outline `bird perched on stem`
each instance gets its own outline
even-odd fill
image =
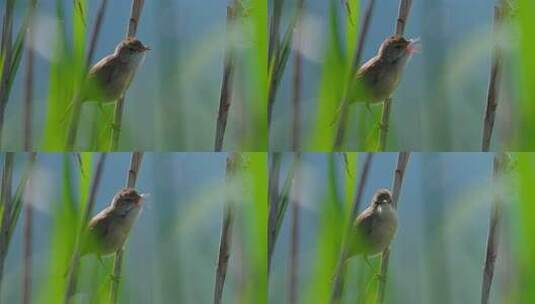
[[[353,224],[351,238],[348,249],[347,258],[358,255],[363,255],[366,260],[369,256],[373,256],[382,252],[387,248],[394,237],[397,229],[398,222],[397,213],[392,204],[392,195],[390,191],[386,189],[379,189],[374,195],[369,206],[363,212],[358,215]]]
[[[114,53],[104,57],[93,66],[89,71],[86,79],[82,86],[80,97],[80,102],[91,101],[98,102],[98,107],[104,112],[102,106],[105,103],[110,103],[119,99],[124,93],[129,86],[135,74],[136,70],[143,60],[146,52],[151,49],[144,45],[137,39],[132,36],[121,41],[115,49]],[[72,101],[68,106],[64,116],[60,121],[65,121],[74,103]]]
[[[384,40],[379,49],[377,55],[372,58],[362,65],[352,79],[348,91],[347,100],[349,103],[360,102],[364,102],[369,104],[382,102],[391,96],[398,85],[400,81],[402,71],[411,55],[419,51],[419,46],[418,39],[406,39],[400,36],[393,36]]]
[[[145,57],[145,53],[151,48],[143,45],[137,38],[129,37],[120,42],[113,53],[105,57],[98,62],[89,70],[86,84],[82,93],[82,101],[96,101],[104,103],[116,101],[122,96],[130,84],[134,76],[136,70]]]
[[[143,203],[143,199],[146,195],[140,194],[135,190],[131,188],[125,188],[116,193],[112,200],[111,204],[93,217],[89,223],[85,240],[84,245],[81,250],[81,255],[91,254],[95,254],[99,257],[109,255],[114,253],[123,247],[128,235],[142,208]]]

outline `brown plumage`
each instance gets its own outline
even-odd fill
[[[412,54],[418,51],[417,40],[412,39],[408,40],[399,36],[393,36],[386,39],[381,45],[376,56],[364,63],[354,76],[348,95],[348,101],[351,103],[355,102],[378,103],[383,101],[391,96],[398,85],[400,81],[402,71],[408,60]]]
[[[129,232],[142,208],[143,199],[143,195],[131,188],[125,188],[116,193],[110,205],[93,217],[89,223],[87,233],[86,241],[81,251],[81,255],[90,254],[94,254],[101,256],[112,254],[122,247],[128,236]]]
[[[397,213],[392,204],[392,196],[390,191],[386,189],[379,189],[374,195],[370,204],[354,221],[352,232],[352,239],[350,243],[348,258],[357,255],[371,256],[379,254],[387,248],[394,237],[397,229]]]
[[[130,84],[137,68],[144,58],[145,54],[150,48],[146,47],[137,38],[127,38],[119,43],[113,54],[108,55],[95,64],[89,71],[85,89],[82,95],[84,101],[112,102],[120,98]]]

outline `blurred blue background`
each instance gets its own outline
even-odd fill
[[[223,65],[223,53],[225,38],[226,1],[217,0],[197,1],[177,1],[160,0],[145,2],[138,28],[137,37],[152,49],[139,69],[127,93],[121,143],[122,150],[171,151],[212,151],[213,145]],[[57,35],[55,25],[56,3],[62,3],[65,11],[65,26],[68,32],[72,31],[72,11],[73,1],[39,1],[37,16],[38,27],[35,46],[38,53],[35,66],[35,86],[34,141],[41,144],[45,120],[50,58]],[[125,35],[130,14],[131,1],[108,1],[93,63],[112,52]],[[4,143],[7,150],[19,149],[21,142],[22,87],[23,73],[18,73],[7,109],[5,138]],[[231,146],[236,144],[238,130],[236,114],[231,112],[226,140]],[[87,38],[90,35],[99,1],[87,1]],[[27,1],[16,1],[14,29],[18,29],[26,11]],[[90,111],[91,105],[84,105],[85,111]],[[3,15],[4,5],[0,9]]]
[[[127,94],[121,147],[125,150],[136,149],[158,151],[207,151],[212,148],[221,82],[227,0],[194,1],[190,0],[156,0],[146,1],[138,30],[138,38],[152,48]],[[492,24],[494,0],[437,0],[433,1],[414,1],[406,30],[407,37],[420,37],[423,51],[413,57],[404,74],[399,88],[394,95],[389,149],[409,151],[477,151],[480,147],[481,130],[490,66]],[[327,37],[328,0],[306,0],[305,5],[306,12],[305,57],[303,71],[303,137],[308,138],[315,120],[323,55]],[[48,84],[48,66],[55,35],[55,1],[40,1],[38,13],[39,27],[36,45],[39,54],[36,65],[36,108],[34,116],[34,141],[40,142],[44,125]],[[109,1],[97,47],[94,61],[110,53],[124,36],[130,11],[131,1]],[[277,97],[270,140],[272,151],[284,151],[289,149],[291,75],[292,65],[288,64]],[[392,34],[399,1],[377,1],[363,55],[363,61],[374,55],[384,38]],[[21,146],[21,125],[22,73],[18,73],[10,102],[7,107],[5,141],[6,148],[14,149]],[[498,150],[509,143],[516,112],[515,102],[501,103],[497,113],[496,131],[491,149]],[[239,141],[242,124],[238,105],[235,112],[231,111],[226,141],[229,146],[234,146]],[[281,31],[282,33],[294,11],[294,1],[285,1]],[[91,28],[99,1],[88,1],[88,33]],[[27,1],[17,1],[15,29],[19,25],[25,12]],[[501,95],[510,100],[515,98],[513,76]],[[66,12],[66,28],[70,30],[72,1],[63,1]],[[514,61],[507,60],[505,73],[510,74]],[[342,0],[337,10],[344,21]],[[361,0],[361,11],[368,1]],[[515,45],[507,42],[506,51]],[[355,136],[350,129],[348,137]]]
[[[499,191],[491,182],[493,154],[471,153],[412,153],[406,172],[398,205],[399,223],[397,235],[391,245],[390,269],[388,276],[386,303],[479,303],[490,210],[491,196],[494,190]],[[300,198],[300,241],[299,252],[298,295],[301,300],[305,299],[314,279],[316,265],[321,264],[316,258],[319,248],[322,211],[322,204],[326,204],[328,185],[328,154],[304,154]],[[503,226],[500,231],[500,244],[491,296],[498,303],[505,301],[515,286],[515,250],[512,245],[518,238],[512,232],[518,222],[510,217],[515,212],[516,195],[506,194]],[[270,303],[281,303],[287,301],[288,281],[291,207],[289,207],[274,252],[270,280]],[[391,188],[397,153],[382,153],[374,156],[361,204],[361,211],[367,206],[374,192],[381,187]],[[349,282],[346,286],[346,303],[355,303],[360,290],[354,279],[368,268],[361,257],[351,259],[348,272]],[[343,182],[346,169],[341,155],[336,155],[338,189],[343,199]],[[288,154],[283,154],[283,177],[292,158]],[[376,268],[380,258],[371,258]],[[358,166],[362,166],[364,158],[360,154]],[[353,184],[351,194],[355,191]]]
[[[405,70],[399,88],[395,91],[387,151],[479,151],[481,144],[481,133],[490,71],[491,39],[495,0],[444,0],[422,1],[413,1],[405,32],[407,38],[420,38],[422,49],[421,53],[414,55]],[[305,0],[305,19],[303,81],[303,115],[302,135],[305,141],[315,129],[324,51],[328,42],[328,31],[329,1],[317,0]],[[290,146],[291,114],[291,98],[293,66],[293,52],[281,83],[274,110],[270,142],[272,151],[288,151]],[[363,54],[361,64],[373,57],[382,41],[394,33],[399,1],[376,1]],[[515,110],[514,94],[510,88],[516,88],[513,77],[509,74],[515,62],[507,59],[505,72],[511,80],[505,81],[510,85],[503,89],[503,97],[511,102],[502,102],[498,108],[492,150],[500,150],[509,143]],[[357,116],[355,111],[347,136],[349,149],[355,149],[356,125]],[[286,7],[283,13],[282,33],[293,14],[296,1],[285,1]],[[340,35],[343,41],[346,17],[342,0],[337,2],[340,30]],[[368,4],[368,0],[360,0],[361,15]],[[506,54],[515,43],[505,43]],[[369,112],[362,105],[358,111]]]
[[[145,153],[136,187],[140,191],[150,194],[127,242],[122,280],[121,303],[169,303],[179,298],[184,303],[207,303],[212,300],[215,268],[217,258],[225,192],[225,167],[226,153],[191,153],[161,154]],[[72,155],[52,154],[39,154],[37,164],[35,209],[33,261],[33,297],[38,304],[39,289],[64,275],[59,273],[51,277],[47,273],[50,262],[52,224],[54,207],[60,203],[63,157],[68,157],[75,177],[79,172],[77,161]],[[130,153],[115,153],[108,155],[95,203],[93,215],[108,205],[115,193],[124,186],[130,162]],[[16,228],[7,257],[0,303],[14,303],[20,301],[20,288],[22,272],[22,214]],[[240,295],[240,276],[243,266],[236,250],[243,244],[240,240],[240,224],[235,224],[236,230],[225,288],[224,299],[226,303],[233,303]],[[16,154],[14,182],[17,182],[26,158],[25,154]],[[89,265],[103,271],[102,265],[92,256],[82,257],[82,265]],[[80,284],[79,293],[80,298],[88,294],[87,285]],[[104,257],[104,262],[109,266],[114,257]],[[107,278],[99,284],[110,284]],[[76,177],[73,181],[76,190]]]

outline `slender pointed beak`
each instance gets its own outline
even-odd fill
[[[140,194],[141,198],[145,199],[149,197],[150,197],[150,193],[142,193]]]
[[[141,198],[138,202],[138,204],[140,204],[144,202],[149,196],[150,198],[150,194],[148,193],[142,193],[140,194],[139,194]]]
[[[410,39],[406,49],[409,54],[420,53],[421,51],[421,45],[419,37],[414,39]]]
[[[149,51],[152,49],[150,47],[146,46],[144,46],[143,49],[144,53],[145,51]]]

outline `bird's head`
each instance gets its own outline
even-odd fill
[[[130,211],[138,208],[142,205],[145,194],[139,194],[135,189],[131,188],[125,188],[118,192],[114,197],[112,201],[112,205],[111,205],[114,210],[120,214],[126,214]]]
[[[392,205],[392,194],[390,190],[386,189],[379,189],[374,195],[372,202],[373,206],[381,206]]]
[[[115,51],[119,56],[124,57],[131,57],[141,55],[150,50],[150,48],[142,44],[140,40],[139,40],[135,38],[131,37],[121,41],[121,42],[117,47]]]
[[[408,40],[401,36],[393,36],[386,39],[381,45],[379,51],[379,56],[383,58],[387,61],[391,63],[402,62],[406,61],[411,55],[419,51],[419,39],[410,39]]]

